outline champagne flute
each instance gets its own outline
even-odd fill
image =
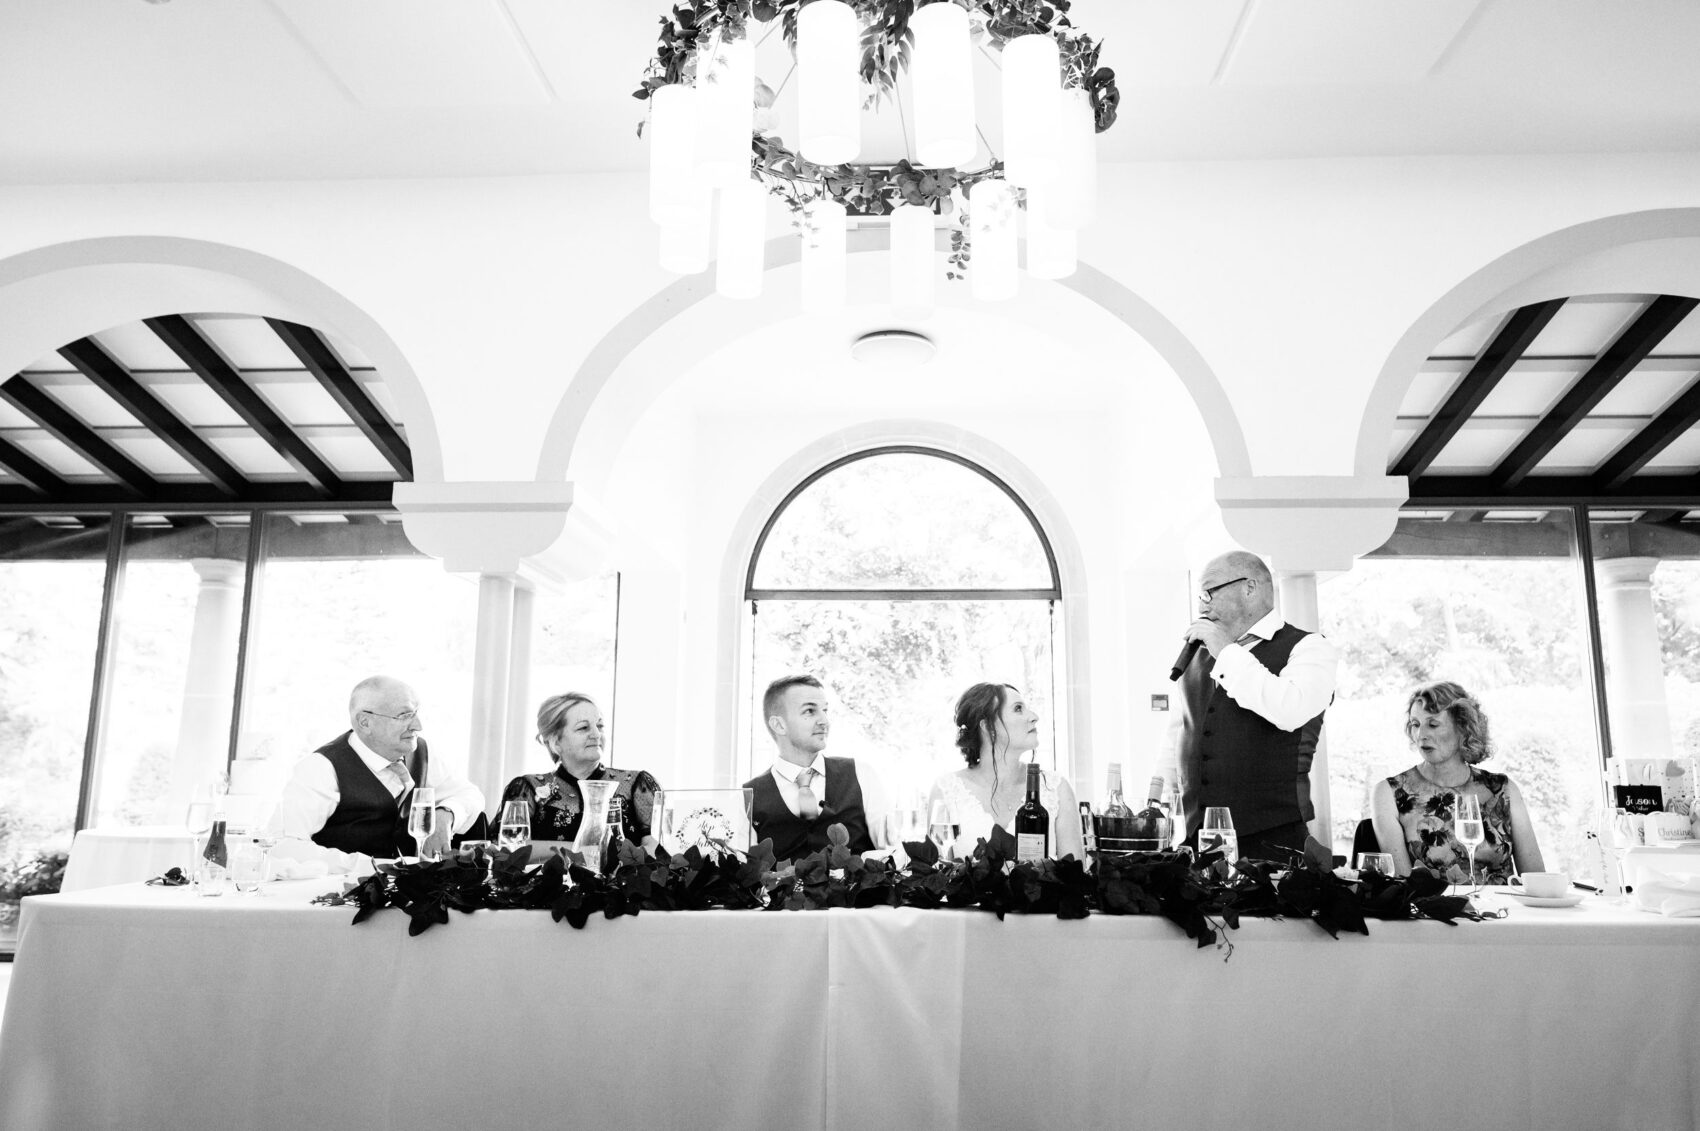
[[[202,840],[211,830],[213,806],[209,788],[204,786],[196,789],[191,797],[186,810],[185,825],[191,837],[192,853],[187,874],[192,882],[199,874],[201,853],[203,849]]]
[[[516,798],[508,801],[503,804],[499,826],[498,847],[509,851],[528,846],[531,842],[531,821],[530,804],[524,800]]]
[[[949,859],[953,855],[955,843],[960,834],[960,828],[952,808],[948,802],[941,798],[933,802],[929,816],[928,836],[938,849],[940,859]]]
[[[1475,886],[1474,865],[1475,848],[1484,841],[1485,831],[1479,800],[1474,794],[1457,791],[1454,795],[1454,835],[1458,842],[1465,845],[1468,851],[1470,886]]]
[[[416,842],[417,858],[420,863],[426,860],[426,842],[437,830],[435,790],[430,787],[416,787],[413,793],[408,818],[408,831]]]

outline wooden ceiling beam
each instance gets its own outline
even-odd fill
[[[1679,296],[1661,295],[1654,299],[1619,337],[1611,344],[1492,472],[1490,477],[1501,489],[1517,486],[1637,365],[1693,310],[1700,300]]]
[[[309,327],[279,319],[266,318],[268,324],[381,454],[400,478],[411,481],[413,473],[410,447],[397,429],[372,400],[317,331]]]
[[[341,478],[317,452],[245,380],[209,339],[181,314],[144,319],[145,324],[251,428],[299,474],[327,497],[341,491]]]
[[[150,391],[140,384],[129,371],[92,338],[82,338],[57,351],[99,388],[137,418],[210,481],[226,499],[244,495],[250,487],[246,478]]]
[[[1514,311],[1424,428],[1389,470],[1389,474],[1416,478],[1423,475],[1446,446],[1566,302],[1562,298],[1523,307]]]
[[[156,489],[158,485],[152,476],[44,391],[19,374],[0,384],[0,397],[24,414],[91,464],[97,467],[131,493],[144,496]]]
[[[1601,490],[1615,488],[1637,475],[1651,460],[1700,421],[1700,379],[1693,384],[1653,420],[1615,452],[1594,474]]]
[[[56,499],[65,492],[66,484],[62,478],[21,448],[4,438],[0,438],[0,466],[27,485],[22,489],[37,502],[42,494]],[[18,492],[18,488],[9,488],[13,492]]]

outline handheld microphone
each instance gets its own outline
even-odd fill
[[[1190,665],[1202,645],[1201,640],[1193,639],[1186,642],[1171,669],[1169,678],[1173,681],[1178,681]]]

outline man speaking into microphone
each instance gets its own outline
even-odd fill
[[[1241,856],[1286,859],[1286,849],[1302,853],[1308,833],[1306,822],[1314,817],[1308,776],[1326,710],[1334,693],[1340,651],[1320,634],[1297,629],[1275,613],[1272,577],[1264,561],[1252,554],[1236,550],[1209,561],[1200,578],[1199,615],[1186,632],[1187,649],[1177,661],[1181,691],[1174,753],[1187,843],[1195,845],[1204,810],[1212,806],[1230,807]]]

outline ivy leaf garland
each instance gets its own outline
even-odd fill
[[[1015,838],[999,826],[964,860],[942,860],[932,842],[907,842],[908,865],[852,853],[843,826],[834,825],[828,847],[795,860],[777,861],[768,840],[746,854],[705,852],[694,846],[678,854],[623,844],[610,874],[600,875],[575,854],[553,855],[531,867],[530,851],[463,850],[441,861],[405,864],[385,863],[342,893],[320,896],[315,904],[356,907],[353,923],[363,923],[385,907],[407,914],[410,937],[450,921],[450,911],[546,909],[554,920],[582,930],[597,914],[609,920],[648,911],[731,910],[805,911],[836,907],[974,908],[996,914],[1043,914],[1075,920],[1091,914],[1160,915],[1175,923],[1199,948],[1216,946],[1227,960],[1235,947],[1228,937],[1244,916],[1306,918],[1335,938],[1343,931],[1368,935],[1367,919],[1433,919],[1445,923],[1494,917],[1474,910],[1464,897],[1447,896],[1445,880],[1419,867],[1408,877],[1366,876],[1354,884],[1308,858],[1288,866],[1255,859],[1232,866],[1217,852],[1196,858],[1189,850],[1097,858],[1093,871],[1074,858],[1017,863]]]

